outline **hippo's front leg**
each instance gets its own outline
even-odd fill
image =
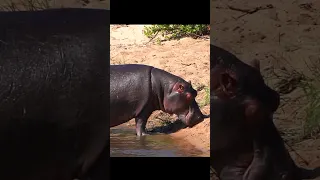
[[[136,130],[137,136],[140,136],[148,134],[146,132],[146,128],[147,118],[143,117],[137,117],[135,118],[136,126]]]
[[[141,136],[149,134],[146,131],[146,127],[147,121],[149,117],[152,113],[153,111],[149,108],[144,108],[142,112],[137,116],[135,118],[136,126],[136,130],[137,136]],[[146,107],[150,107],[152,106],[148,106]]]

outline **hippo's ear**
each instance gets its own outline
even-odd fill
[[[256,69],[260,72],[260,61],[256,59],[252,60],[248,63],[251,67],[252,67]]]

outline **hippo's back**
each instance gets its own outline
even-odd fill
[[[123,73],[135,73],[140,71],[149,72],[150,74],[151,69],[155,68],[154,67],[146,65],[138,64],[124,64],[122,65],[110,65],[110,76],[111,78],[115,75]]]
[[[127,84],[131,88],[137,88],[141,87],[142,83],[149,83],[145,81],[150,81],[151,77],[151,70],[154,68],[151,66],[136,64],[127,64],[125,65],[110,65],[110,95],[114,93],[116,93],[122,88],[120,87],[124,88]]]

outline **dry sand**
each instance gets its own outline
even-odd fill
[[[35,7],[42,9],[45,7],[56,8],[84,8],[105,9],[110,9],[110,0],[36,0],[32,1],[24,0],[4,0],[0,2],[0,10],[5,11],[12,11],[14,6],[15,8],[13,9],[20,10],[30,10],[34,8]],[[32,3],[30,5],[30,2],[34,2]]]

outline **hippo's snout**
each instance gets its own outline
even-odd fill
[[[207,115],[203,115],[197,103],[195,101],[189,106],[189,110],[184,114],[182,114],[178,115],[179,119],[183,121],[187,126],[191,128],[196,125],[203,121],[204,119],[210,117]]]

